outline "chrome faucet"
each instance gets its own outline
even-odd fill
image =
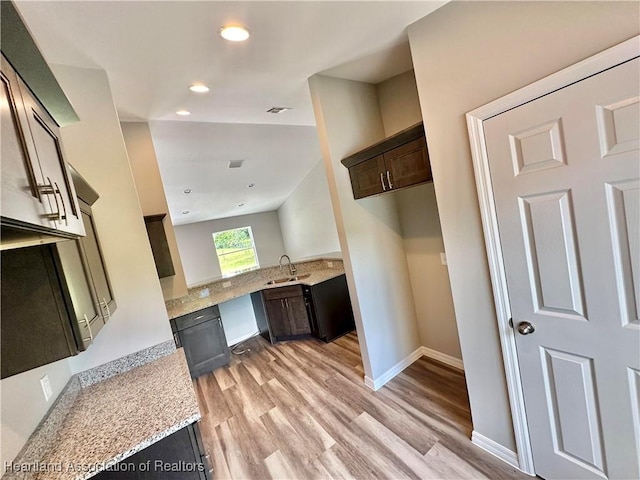
[[[289,270],[291,276],[294,276],[296,272],[296,266],[292,264],[289,256],[285,254],[280,257],[279,261],[279,265],[281,272],[283,268],[283,263],[282,265],[283,259],[285,259],[286,258],[288,262]]]

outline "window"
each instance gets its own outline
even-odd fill
[[[248,270],[259,268],[259,264],[257,254],[255,248],[251,227],[250,226],[213,233],[213,239],[221,270],[223,277],[229,277]]]

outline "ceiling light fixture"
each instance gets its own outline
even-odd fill
[[[188,210],[183,210],[182,213],[184,215],[188,214],[191,212]]]
[[[240,203],[239,202],[238,207],[240,207],[244,206],[244,203]]]
[[[182,116],[187,116],[191,114],[192,113],[186,110],[179,110],[175,112],[177,113],[175,114]]]
[[[244,41],[248,39],[250,35],[249,31],[244,27],[235,25],[233,26],[224,26],[219,29],[218,32],[221,37],[229,41],[238,42]]]
[[[193,84],[189,86],[189,90],[196,93],[207,93],[210,89],[206,85],[202,84]]]
[[[190,189],[186,189],[183,191],[185,194],[189,194],[192,193],[192,190]]]

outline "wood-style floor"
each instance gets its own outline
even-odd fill
[[[351,333],[328,345],[314,339],[270,344],[260,337],[255,337],[243,345],[251,351],[239,356],[232,355],[232,364],[194,381],[202,414],[201,431],[216,478],[253,479],[410,478],[423,479],[528,479],[528,477],[470,443],[471,420],[463,373],[423,357],[375,393],[364,385],[362,364],[356,335]]]

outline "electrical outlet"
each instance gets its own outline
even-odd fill
[[[222,284],[223,288],[227,288],[231,287],[231,281],[226,281],[228,282],[223,282]]]
[[[210,291],[209,288],[205,288],[200,291],[199,297],[202,298],[208,297],[210,295]]]
[[[329,268],[333,268],[333,262],[331,261],[327,261],[327,267]]]
[[[46,373],[40,380],[41,385],[45,399],[45,401],[49,401],[49,400],[52,396],[53,395],[51,386],[48,375]]]
[[[446,266],[447,264],[447,260],[445,251],[440,253],[440,258],[441,264]]]

